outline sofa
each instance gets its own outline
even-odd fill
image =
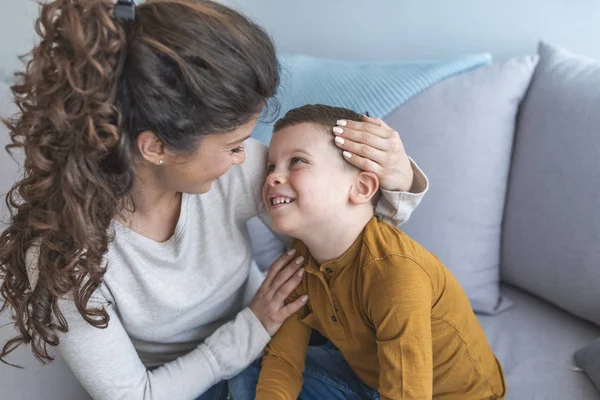
[[[516,58],[486,66],[445,79],[418,94],[387,115],[384,120],[401,134],[408,152],[427,174],[430,181],[429,192],[411,218],[402,228],[436,254],[458,278],[469,297],[490,344],[503,366],[510,400],[600,400],[599,381],[600,357],[595,357],[596,340],[600,335],[600,268],[600,115],[600,64],[542,42],[536,55]],[[0,364],[1,399],[87,399],[87,395],[59,357],[54,364],[40,367],[24,348],[11,359],[27,367],[21,371]],[[258,262],[265,267],[281,249],[264,226],[254,220],[248,223]],[[0,157],[0,192],[5,193],[17,173],[14,163]],[[12,110],[4,86],[0,95],[0,111],[4,114]],[[0,341],[4,342],[13,332],[7,327],[0,329]],[[6,131],[0,128],[0,145],[7,141]],[[0,316],[0,326],[7,320],[6,316]]]

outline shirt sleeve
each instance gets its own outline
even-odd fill
[[[78,312],[72,300],[62,299],[59,303],[62,311],[68,323],[69,331],[60,335],[59,350],[62,356],[82,385],[94,399],[118,400],[123,399],[195,399],[215,384],[240,372],[258,357],[270,339],[269,335],[248,307],[244,309],[231,321],[223,325],[194,350],[189,353],[150,371],[143,365],[114,308],[109,302],[102,301],[95,294],[90,307],[105,307],[110,319],[107,329],[96,328],[87,323]]]
[[[287,319],[268,345],[262,360],[256,395],[256,400],[297,400],[302,388],[306,354],[312,329],[301,321],[309,315],[308,306],[304,307]],[[290,296],[287,303],[291,302],[298,298],[306,292],[301,284]]]
[[[429,276],[416,262],[401,256],[393,255],[369,267],[365,274],[364,296],[367,314],[376,330],[377,351],[380,371],[379,376],[379,392],[382,397],[395,400],[411,400],[432,399],[433,383],[432,337],[431,330],[432,281]]]
[[[410,159],[414,174],[414,180],[410,192],[396,191],[389,191],[384,189],[380,189],[381,195],[375,209],[375,215],[379,217],[389,224],[397,227],[408,221],[412,213],[418,206],[428,190],[429,184],[427,177],[414,161]]]

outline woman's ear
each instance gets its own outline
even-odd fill
[[[162,164],[161,160],[165,159],[165,147],[161,140],[151,131],[147,130],[140,133],[137,138],[137,145],[140,152],[143,158],[147,161],[153,164],[158,165]]]
[[[361,171],[356,174],[356,179],[350,192],[349,199],[351,203],[359,205],[358,204],[370,203],[373,197],[378,193],[379,187],[379,182],[377,176],[371,172]]]

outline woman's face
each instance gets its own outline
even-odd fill
[[[237,165],[245,162],[244,142],[250,135],[256,124],[257,118],[253,118],[251,121],[229,132],[204,136],[195,152],[191,155],[183,155],[167,151],[163,165],[158,168],[160,182],[164,189],[191,194],[201,194],[209,191],[213,182],[226,173],[232,165]]]

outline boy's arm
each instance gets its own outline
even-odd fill
[[[256,400],[296,400],[301,392],[303,381],[302,375],[304,370],[306,354],[311,332],[311,328],[300,321],[308,314],[308,306],[305,306],[286,320],[267,346],[262,360],[256,394]],[[300,296],[304,295],[305,291],[302,283],[289,298],[287,302],[292,302]]]
[[[377,347],[379,366],[379,392],[382,399],[405,400],[431,399],[433,388],[433,372],[431,322],[432,281],[425,271],[411,259],[395,255],[391,255],[371,267],[365,272],[365,302],[368,315],[376,330]]]

